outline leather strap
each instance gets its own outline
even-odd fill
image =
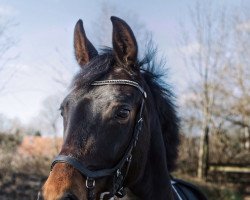
[[[56,163],[67,163],[74,167],[76,169],[81,172],[81,174],[85,175],[86,177],[93,178],[100,178],[105,176],[109,176],[113,174],[116,170],[116,167],[109,169],[98,170],[92,171],[88,169],[85,165],[77,159],[73,157],[64,155],[58,155],[53,161],[51,167],[51,171]]]
[[[171,183],[173,189],[178,199],[179,200],[187,200],[191,199],[198,200],[207,200],[207,197],[202,193],[198,187],[188,182],[178,179],[176,179],[172,178]]]

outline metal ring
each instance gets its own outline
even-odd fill
[[[111,193],[109,192],[104,192],[100,194],[100,196],[99,200],[103,200],[105,195],[109,195]]]
[[[86,182],[86,188],[91,189],[95,187],[95,180],[91,178],[87,177]]]

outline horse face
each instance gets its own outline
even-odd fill
[[[61,150],[60,154],[65,155],[71,155],[84,163],[87,168],[93,171],[100,169],[109,169],[116,165],[124,154],[132,136],[137,114],[139,108],[141,95],[137,90],[128,86],[101,86],[92,89],[89,93],[80,93],[80,97],[74,94],[80,91],[73,91],[64,101],[62,105],[62,110],[64,121],[65,141]],[[54,167],[44,187],[44,196],[55,192],[51,191],[57,191],[62,196],[66,194],[73,194],[82,200],[86,195],[84,194],[86,178],[71,166],[67,164],[58,163]],[[96,183],[97,193],[103,192],[109,190],[112,186],[112,179],[105,178]],[[46,198],[49,199],[57,199],[55,198]],[[52,185],[55,188],[51,189]]]
[[[126,85],[116,85],[94,86],[82,87],[78,85],[74,87],[68,96],[66,97],[61,105],[61,109],[64,123],[64,135],[65,141],[59,154],[75,157],[89,169],[93,171],[103,169],[108,169],[114,167],[120,160],[123,156],[131,140],[136,120],[137,113],[139,112],[142,95],[136,88]],[[112,56],[114,61],[109,68],[108,72],[100,78],[100,80],[117,79],[122,79],[133,80],[140,76],[139,69],[133,68],[137,58],[137,45],[133,34],[129,26],[122,20],[113,17],[111,19],[113,23],[113,49]],[[86,178],[72,166],[66,163],[57,163],[53,168],[42,190],[40,197],[49,200],[77,199],[82,200],[87,199],[85,182]],[[88,76],[89,71],[84,69],[87,65],[89,69],[93,64],[92,59],[97,60],[101,60],[101,56],[97,55],[97,52],[87,38],[80,20],[76,25],[74,42],[76,58],[83,70],[84,76]],[[112,186],[112,178],[104,177],[96,181],[95,193],[97,198],[103,192],[109,190]]]
[[[84,93],[84,91],[73,91],[65,100],[62,105],[62,113],[64,120],[64,128],[65,142],[61,151],[61,154],[68,155],[73,155],[77,158],[82,159],[88,164],[88,168],[92,170],[103,168],[109,168],[113,166],[119,160],[117,160],[125,150],[130,140],[133,131],[135,119],[139,104],[140,97],[140,93],[135,89],[130,86],[110,86],[98,86],[93,88],[88,92]]]

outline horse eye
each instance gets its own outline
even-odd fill
[[[130,110],[126,109],[122,109],[118,111],[117,116],[119,118],[125,119],[129,116],[130,112]]]

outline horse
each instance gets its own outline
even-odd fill
[[[81,68],[72,81],[69,94],[64,99],[60,108],[63,119],[64,133],[64,142],[58,156],[53,160],[48,178],[39,193],[38,199],[51,200],[83,200],[106,199],[115,199],[119,198],[128,199],[159,200],[189,199],[179,193],[185,193],[181,188],[181,181],[171,178],[170,174],[174,169],[178,153],[179,137],[179,118],[176,111],[173,95],[168,85],[160,81],[161,77],[155,70],[152,53],[148,53],[139,62],[137,41],[131,28],[125,21],[117,17],[111,16],[112,26],[113,24],[112,43],[113,48],[105,48],[99,53],[87,37],[81,19],[76,23],[74,31],[74,47],[76,60]],[[206,198],[183,181],[182,186],[194,190],[192,199],[197,199],[201,200]],[[126,195],[127,190],[132,196]]]

